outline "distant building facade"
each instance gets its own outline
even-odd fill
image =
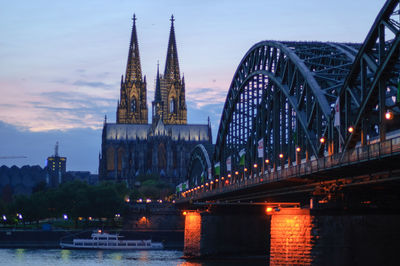
[[[134,15],[125,79],[122,75],[120,97],[117,108],[116,123],[109,123],[105,120],[103,127],[101,153],[99,157],[99,180],[113,180],[126,183],[131,186],[135,183],[135,177],[142,174],[156,174],[166,179],[171,183],[176,184],[185,178],[187,163],[190,157],[191,150],[198,144],[212,144],[210,121],[206,124],[192,125],[187,124],[187,109],[185,97],[185,78],[180,76],[179,64],[175,36],[173,15],[171,19],[171,24],[164,75],[160,75],[158,66],[157,72],[155,94],[152,104],[152,122],[148,124],[147,93],[146,76],[142,77],[136,26],[136,19]]]
[[[55,153],[54,155],[47,158],[47,163],[46,170],[47,168],[46,178],[46,182],[49,187],[56,187],[60,185],[60,184],[64,182],[64,177],[66,173],[66,164],[67,158],[65,157],[60,157],[58,154],[58,143],[57,141],[55,149]]]

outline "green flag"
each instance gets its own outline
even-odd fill
[[[397,103],[400,103],[400,77],[398,83],[397,95],[396,99]]]
[[[245,156],[246,152],[245,154],[245,149],[242,149],[239,153],[240,160],[239,161],[239,165],[240,165],[244,166],[245,164]]]
[[[214,171],[215,175],[219,176],[220,174],[220,162],[219,162],[215,164],[214,167]]]

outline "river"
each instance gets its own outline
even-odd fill
[[[196,266],[243,265],[267,265],[266,260],[254,259],[255,260],[247,259],[216,260],[198,261],[189,261],[182,259],[183,253],[182,251],[163,250],[159,251],[115,251],[93,250],[77,250],[55,249],[0,249],[0,265],[15,266],[34,266],[57,266],[76,265],[80,266],[101,265],[125,265],[167,266],[171,265],[186,266]]]

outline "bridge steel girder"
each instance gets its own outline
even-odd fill
[[[399,63],[400,45],[400,8],[398,0],[388,0],[379,13],[364,42],[360,48],[350,72],[342,86],[339,97],[340,101],[340,115],[341,127],[336,129],[339,134],[336,134],[336,143],[343,142],[343,151],[349,150],[355,147],[358,143],[362,145],[366,144],[367,139],[374,139],[382,141],[386,139],[386,133],[388,130],[393,131],[400,128],[399,118],[400,112],[398,99],[396,102],[396,96],[400,79],[400,67]],[[395,117],[392,122],[385,120],[385,113],[389,110]],[[347,131],[350,127],[354,128],[353,132]]]
[[[201,176],[203,172],[204,174],[204,178],[207,179],[211,179],[211,175],[210,177],[207,169],[212,168],[212,165],[207,151],[203,144],[199,144],[195,146],[191,152],[188,167],[188,172],[187,174],[189,182],[189,188],[192,188],[200,184],[201,184]],[[200,172],[195,173],[196,169],[202,171]],[[201,167],[199,168],[194,166],[197,164]]]
[[[359,44],[344,44],[313,42],[286,42],[264,41],[254,45],[243,58],[236,71],[229,90],[221,118],[214,155],[214,162],[220,162],[222,175],[227,174],[225,160],[232,155],[232,172],[236,170],[244,170],[238,165],[239,153],[244,148],[246,152],[246,166],[250,167],[254,163],[260,163],[257,154],[257,141],[263,137],[264,143],[263,159],[269,159],[276,167],[298,159],[307,158],[311,155],[318,157],[323,155],[328,149],[328,145],[333,139],[332,109],[340,88],[350,69],[358,48]],[[279,153],[284,153],[284,159],[278,158]],[[296,146],[300,146],[301,150],[297,155]],[[326,139],[325,143],[320,143],[320,138]]]

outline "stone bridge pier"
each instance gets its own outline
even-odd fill
[[[206,210],[185,211],[184,250],[185,257],[196,257],[201,258],[208,257],[212,257],[250,255],[264,255],[268,253],[269,249],[270,216],[266,215],[264,207],[256,206],[223,206],[214,206]]]
[[[356,212],[337,210],[314,210],[298,208],[271,208],[267,211],[265,206],[220,206],[201,211],[186,211],[185,224],[184,251],[185,256],[198,258],[211,257],[253,256],[258,255],[265,256],[272,265],[395,265],[399,262],[397,255],[400,246],[400,214],[395,212],[376,212],[372,211]]]

